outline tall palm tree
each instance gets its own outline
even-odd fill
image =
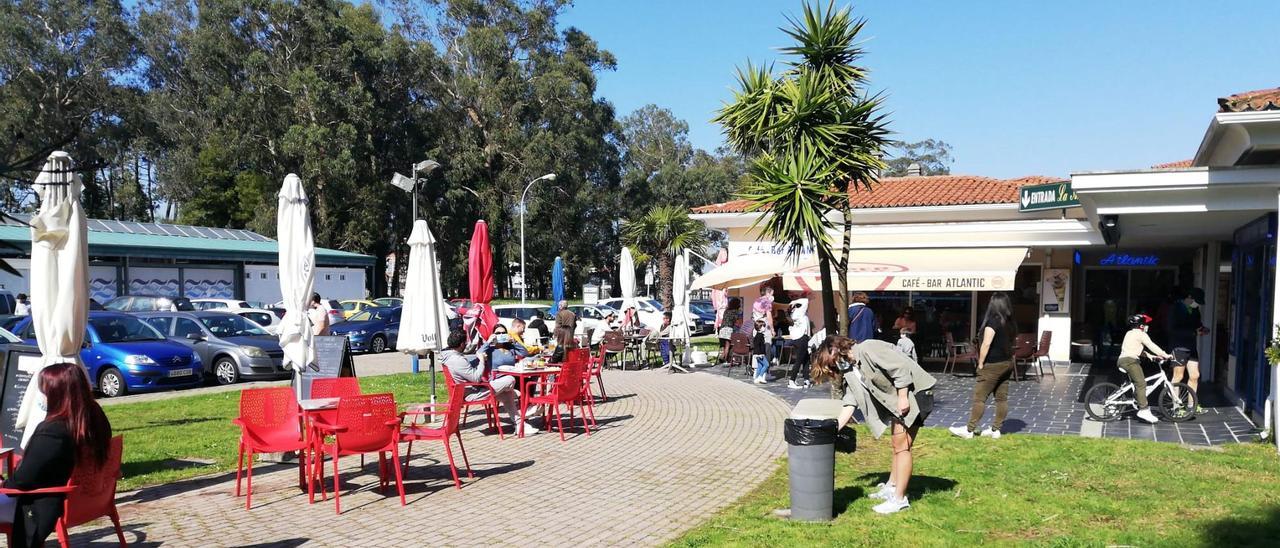
[[[660,300],[665,309],[670,309],[673,301],[673,260],[675,255],[687,249],[700,250],[706,247],[709,242],[703,225],[689,217],[686,209],[678,206],[656,206],[638,219],[624,223],[622,227],[623,243],[631,248],[638,262],[655,261],[658,272]]]
[[[775,76],[771,67],[749,64],[738,70],[738,86],[732,102],[724,105],[713,120],[721,124],[730,146],[753,158],[750,180],[739,195],[752,202],[749,210],[761,213],[753,228],[774,240],[792,256],[814,250],[821,264],[825,325],[839,325],[841,332],[847,331],[847,279],[853,217],[848,193],[871,190],[884,164],[881,153],[889,141],[881,96],[867,93],[867,70],[855,64],[863,54],[857,37],[866,21],[853,18],[849,8],[836,9],[833,1],[826,8],[805,4],[803,19],[788,18],[789,27],[783,29],[796,43],[780,50],[789,57],[786,70]],[[838,211],[841,235],[838,247],[832,236]],[[838,307],[831,281],[833,268],[840,287]]]

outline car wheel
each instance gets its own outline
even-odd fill
[[[220,385],[229,385],[234,384],[239,381],[239,373],[237,364],[232,358],[224,356],[216,360],[213,367],[213,371],[216,382]]]
[[[387,347],[386,339],[380,335],[376,335],[372,340],[370,344],[370,352],[376,354],[381,353],[385,351]]]
[[[101,374],[99,381],[99,390],[103,396],[109,398],[123,396],[127,394],[128,388],[122,375],[117,369],[109,369]]]

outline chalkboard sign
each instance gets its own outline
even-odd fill
[[[0,345],[0,363],[4,367],[3,384],[0,388],[0,447],[11,448],[18,452],[23,436],[23,431],[17,429],[15,425],[20,407],[33,375],[42,368],[39,349],[35,346],[16,344]]]
[[[306,367],[301,375],[302,387],[301,399],[310,399],[311,382],[317,378],[355,377],[354,364],[345,336],[318,336],[314,338],[315,362]]]

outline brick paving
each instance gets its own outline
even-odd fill
[[[543,433],[522,439],[503,439],[481,430],[477,419],[463,433],[476,478],[464,481],[462,490],[454,490],[439,444],[416,443],[406,478],[407,507],[401,507],[391,488],[385,496],[376,490],[376,457],[361,470],[358,457],[343,458],[343,515],[335,517],[332,499],[311,505],[297,487],[295,466],[260,467],[255,475],[254,509],[244,510],[244,499],[232,497],[234,474],[196,479],[119,494],[120,508],[128,539],[133,546],[308,546],[655,545],[666,542],[737,499],[773,473],[785,447],[780,429],[789,406],[751,386],[712,375],[673,375],[659,371],[605,372],[605,383],[612,399],[596,408],[600,428],[589,437],[574,433],[562,444],[556,434]],[[73,545],[86,546],[112,542],[110,528],[90,525],[73,530]]]
[[[1079,363],[1055,367],[1055,375],[1046,375],[1042,380],[1033,374],[1026,380],[1012,381],[1009,395],[1009,414],[1003,429],[1005,433],[1025,433],[1137,439],[1197,445],[1218,445],[1258,440],[1259,430],[1241,411],[1220,395],[1220,391],[1212,385],[1202,385],[1200,392],[1206,413],[1186,422],[1178,423],[1166,421],[1151,425],[1130,416],[1114,423],[1098,423],[1088,419],[1082,402],[1084,393],[1097,382],[1119,382],[1122,375],[1113,367],[1102,366],[1098,368]],[[947,427],[967,424],[972,401],[973,377],[964,368],[962,374],[942,374],[938,364],[925,363],[939,381],[935,391],[935,411],[926,422],[926,426]],[[781,378],[764,385],[752,385],[793,405],[802,398],[829,397],[829,385],[824,385],[795,390],[788,389],[784,369],[775,367],[770,371]],[[720,365],[698,371],[749,383],[751,379],[740,366],[731,373]],[[994,414],[993,402],[988,401],[988,409],[978,429],[989,426]]]

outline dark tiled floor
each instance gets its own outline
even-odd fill
[[[1081,401],[1084,393],[1097,382],[1117,382],[1120,373],[1104,371],[1094,374],[1088,363],[1055,367],[1056,376],[1047,374],[1041,381],[1034,374],[1026,380],[1013,381],[1010,386],[1008,416],[1003,429],[1005,433],[1028,433],[1114,437],[1200,445],[1216,445],[1257,440],[1258,429],[1211,385],[1202,386],[1201,391],[1207,413],[1184,423],[1163,422],[1153,425],[1129,417],[1113,423],[1100,424],[1088,419]],[[940,373],[940,364],[925,364],[938,380],[935,396],[935,410],[925,425],[945,427],[966,424],[969,416],[974,378],[967,374],[958,375]],[[795,390],[787,388],[787,378],[781,377],[760,387],[793,405],[803,398],[830,397],[829,385],[824,385]],[[725,376],[749,383],[751,379],[740,366],[731,373],[721,366],[698,368],[701,373]],[[978,429],[985,428],[993,420],[994,408],[988,401],[988,409]],[[785,369],[773,368],[773,375],[784,375]]]

